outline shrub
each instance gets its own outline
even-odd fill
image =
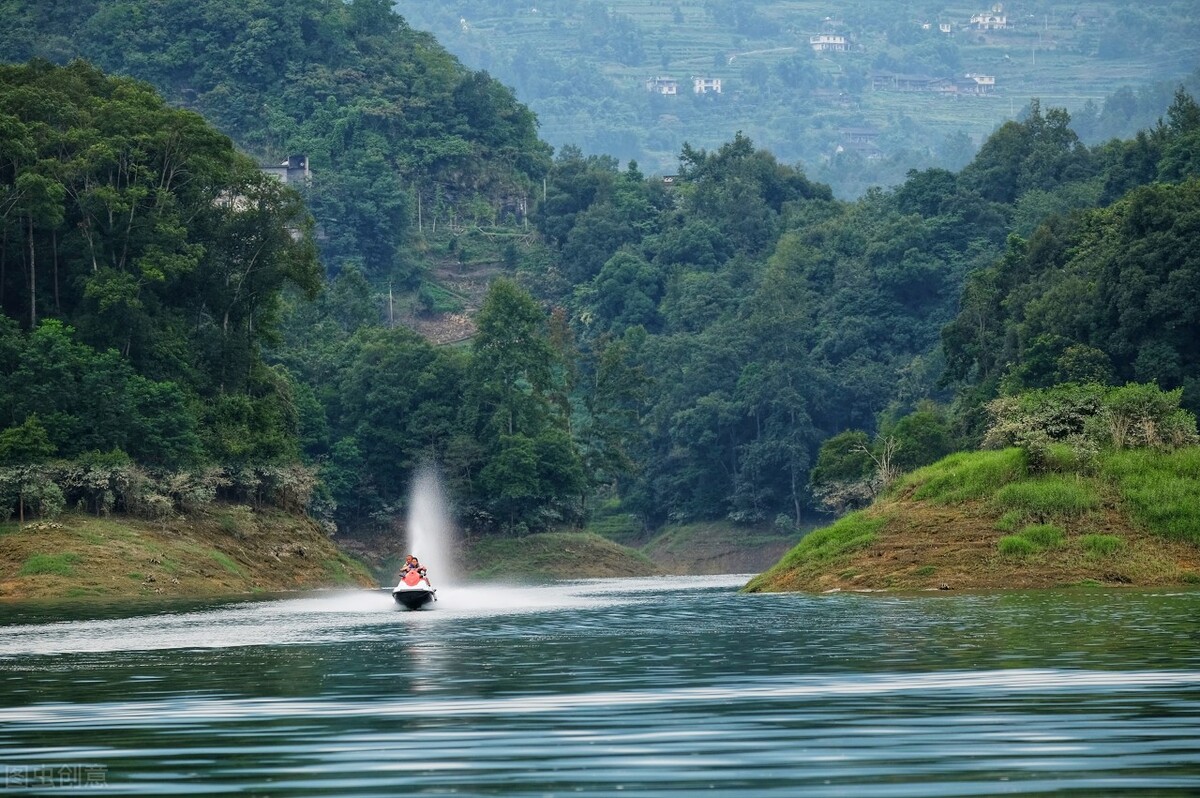
[[[38,508],[39,514],[42,518],[51,519],[57,518],[62,512],[66,505],[66,501],[62,491],[57,485],[51,482],[43,486],[38,499]]]
[[[989,447],[1024,446],[1033,438],[1040,436],[1047,441],[1063,441],[1083,435],[1090,419],[1096,416],[1102,408],[1105,389],[1099,385],[1066,384],[1051,388],[1034,390],[1012,396],[1001,397],[990,402],[987,407],[991,422],[985,434],[984,445]]]
[[[1065,384],[995,399],[986,406],[991,419],[983,443],[989,447],[1018,446],[1026,452],[1028,469],[1034,473],[1090,470],[1101,447],[1145,447],[1159,449],[1176,449],[1197,443],[1196,419],[1192,414],[1180,408],[1182,389],[1163,392],[1157,385],[1131,383],[1119,388],[1106,388],[1100,385]]]
[[[1107,556],[1115,553],[1124,547],[1125,541],[1118,536],[1105,534],[1090,534],[1080,537],[1079,543],[1084,552],[1093,556]]]
[[[864,480],[857,482],[825,482],[819,485],[812,485],[812,494],[822,508],[829,512],[839,514],[866,507],[873,501],[877,492],[877,485],[871,480]]]
[[[911,471],[919,467],[935,462],[953,451],[955,447],[950,428],[943,414],[930,402],[923,407],[901,418],[891,425],[881,428],[881,437],[892,437],[897,443],[894,464],[899,471]]]
[[[1153,384],[1130,383],[1120,388],[1114,389],[1104,397],[1103,405],[1111,443],[1118,448],[1132,447],[1177,448],[1197,442],[1195,417],[1180,408],[1182,388],[1166,392]]]
[[[181,511],[192,512],[210,504],[215,500],[218,488],[224,485],[226,481],[219,469],[210,469],[202,472],[181,471],[164,475],[162,482],[165,491]]]
[[[23,464],[14,466],[0,467],[0,504],[6,509],[2,514],[6,520],[16,515],[26,519],[38,514],[50,518],[56,517],[66,505],[66,500],[61,490],[55,482],[51,467],[44,464]]]
[[[1065,540],[1065,533],[1061,528],[1048,524],[1026,526],[1019,535],[1039,548],[1054,548],[1062,545]]]
[[[810,474],[810,483],[814,496],[823,507],[833,512],[842,513],[869,505],[875,495],[877,487],[871,480],[876,466],[869,453],[870,439],[866,432],[858,430],[847,430],[826,440],[820,447],[816,464]]]

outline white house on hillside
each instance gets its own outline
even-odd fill
[[[967,73],[962,81],[959,82],[959,90],[964,93],[981,94],[986,94],[990,93],[995,89],[996,81],[995,76],[972,73]]]
[[[991,7],[990,11],[977,13],[971,17],[970,22],[973,25],[979,30],[1002,30],[1008,27],[1007,16],[1003,13],[1003,4],[997,3]]]
[[[674,96],[678,94],[678,82],[674,79],[660,76],[648,79],[645,83],[646,91],[667,96]]]
[[[810,45],[815,52],[843,52],[849,50],[845,36],[839,34],[823,33],[810,36]]]

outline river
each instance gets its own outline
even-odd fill
[[[324,594],[222,602],[91,605],[0,604],[0,797],[91,789],[114,795],[253,795],[804,796],[1200,795],[1200,591],[1097,590],[922,594],[740,595],[745,576],[571,582],[535,587],[445,588],[434,611],[398,612],[385,593]]]

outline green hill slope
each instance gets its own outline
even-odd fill
[[[886,497],[824,529],[811,533],[769,570],[752,580],[745,588],[751,592],[904,589],[1041,588],[1074,585],[1171,585],[1200,583],[1200,448],[1191,447],[1168,453],[1132,449],[1102,455],[1093,474],[1069,468],[1033,475],[1020,448],[955,454],[905,477]]]
[[[334,587],[359,588],[374,585],[365,567],[344,554],[310,518],[275,510],[256,511],[244,505],[216,504],[185,516],[155,522],[126,516],[98,517],[75,513],[50,521],[0,524],[0,600],[110,598],[149,596],[182,596],[195,597]]]
[[[473,579],[525,579],[584,578],[651,575],[661,572],[650,560],[638,552],[591,533],[554,532],[529,535],[517,538],[485,538],[468,547],[466,569]]]

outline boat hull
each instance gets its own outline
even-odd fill
[[[412,587],[401,585],[392,590],[392,595],[397,604],[407,609],[412,610],[420,609],[436,600],[436,592],[433,588],[421,587]]]

